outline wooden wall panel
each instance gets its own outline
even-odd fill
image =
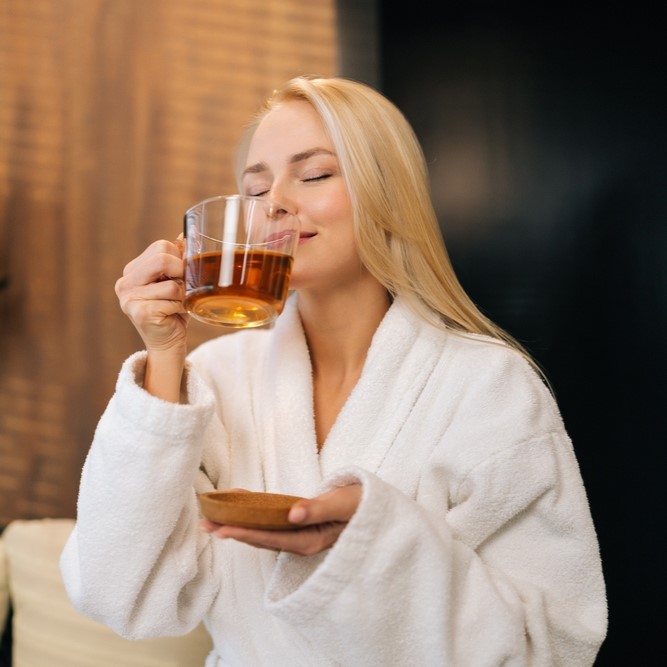
[[[97,421],[110,395],[121,361],[141,345],[138,337],[119,309],[112,287],[126,263],[157,237],[173,238],[180,232],[183,210],[204,197],[234,191],[233,154],[242,126],[272,89],[298,73],[334,74],[337,62],[334,0],[63,0],[4,0],[0,5],[0,526],[14,518],[73,516],[80,469]],[[192,346],[218,332],[194,322],[190,332]]]

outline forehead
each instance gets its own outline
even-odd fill
[[[323,121],[310,103],[303,100],[294,100],[279,103],[262,119],[254,134],[250,143],[246,164],[267,160],[273,157],[279,158],[293,155],[315,147],[325,148],[333,152],[333,146]]]

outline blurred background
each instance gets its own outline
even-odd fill
[[[429,164],[434,200],[450,255],[463,284],[484,312],[524,343],[542,365],[552,383],[581,466],[599,536],[610,605],[610,631],[597,665],[664,664],[665,593],[664,503],[667,342],[667,239],[665,50],[662,24],[649,5],[576,9],[488,1],[403,3],[365,0],[4,0],[0,4],[0,527],[15,519],[74,516],[80,468],[122,362],[141,343],[118,307],[113,288],[125,264],[156,238],[174,238],[180,231],[183,211],[202,198],[235,190],[232,159],[242,126],[274,87],[297,74],[342,74],[377,86],[404,111],[421,141]],[[192,346],[218,333],[193,322]]]

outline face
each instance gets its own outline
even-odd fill
[[[265,195],[282,203],[300,218],[301,234],[290,285],[297,289],[340,289],[361,274],[361,267],[354,240],[352,212],[349,194],[331,141],[320,118],[312,106],[307,101],[288,101],[275,106],[262,120],[251,141],[242,182],[244,194],[256,196]]]

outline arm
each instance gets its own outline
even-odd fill
[[[540,441],[527,442],[471,471],[459,488],[459,503],[448,510],[442,494],[443,485],[436,472],[423,482],[415,501],[369,472],[359,469],[343,470],[329,485],[362,483],[363,493],[359,509],[321,564],[288,554],[281,555],[267,597],[269,610],[298,627],[342,664],[386,665],[393,664],[540,665],[591,666],[606,630],[606,605],[596,541],[579,477],[569,453],[551,434]]]
[[[553,399],[522,358],[498,346],[472,347],[472,354],[443,356],[442,373],[434,372],[404,419],[400,435],[388,445],[380,466],[349,468],[330,478],[317,499],[306,501],[307,512],[330,499],[327,519],[344,523],[323,552],[318,533],[287,535],[244,535],[229,526],[213,530],[259,546],[283,549],[264,601],[269,611],[294,627],[338,664],[389,665],[540,665],[572,667],[591,665],[606,631],[606,601],[596,537],[576,460]],[[363,486],[360,500],[327,492],[336,487],[353,488]],[[300,526],[325,518],[322,506]],[[344,503],[351,500],[356,508],[346,518]]]
[[[145,390],[158,398],[177,403],[182,400],[181,390],[187,347],[186,331],[188,318],[183,302],[184,295],[183,278],[183,241],[181,236],[173,243],[163,240],[154,242],[141,254],[126,265],[122,277],[115,283],[115,289],[121,308],[131,321],[144,342],[147,352],[147,358],[143,381]]]
[[[214,412],[214,399],[208,388],[191,374],[186,379],[190,405],[178,405],[153,397],[142,388],[145,353],[137,353],[125,363],[118,379],[117,390],[99,424],[83,470],[79,496],[77,526],[63,552],[61,568],[67,591],[75,607],[83,614],[108,625],[125,637],[154,636],[160,634],[182,634],[196,626],[208,608],[217,586],[211,565],[213,557],[210,542],[198,529],[199,517],[196,492],[211,490],[227,468],[226,436]],[[203,457],[206,473],[199,469]]]

